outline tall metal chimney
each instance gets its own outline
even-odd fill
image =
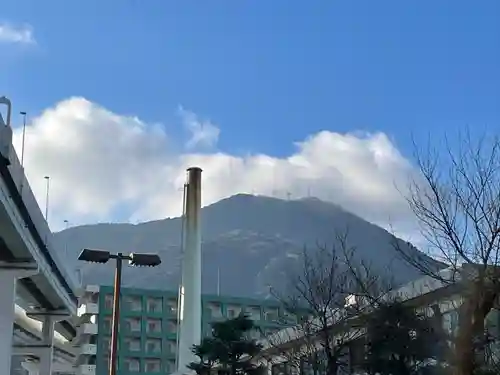
[[[196,361],[196,357],[191,353],[192,346],[200,343],[201,339],[201,321],[202,317],[201,300],[201,225],[200,221],[201,203],[201,168],[193,167],[187,170],[188,174],[188,178],[186,190],[185,235],[182,268],[180,315],[180,323],[178,353],[178,365],[177,372],[181,374],[192,373],[186,366],[191,362]]]

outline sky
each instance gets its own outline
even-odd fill
[[[45,204],[45,175],[50,176],[49,222],[54,231],[61,228],[65,219],[72,225],[99,222],[140,222],[180,214],[185,169],[196,164],[204,169],[203,205],[240,192],[296,198],[311,195],[339,204],[370,221],[387,227],[396,225],[401,234],[408,230],[411,219],[402,192],[409,176],[416,172],[412,156],[415,144],[422,145],[430,140],[438,148],[445,135],[453,135],[466,126],[474,133],[498,133],[500,126],[500,8],[499,0],[379,1],[220,0],[204,1],[126,0],[118,1],[19,0],[2,3],[0,18],[0,95],[7,95],[14,104],[15,147],[20,154],[22,119],[18,111],[28,112],[24,162],[28,178],[42,208]]]

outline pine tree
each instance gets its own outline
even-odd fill
[[[193,353],[199,358],[199,362],[192,362],[188,367],[193,370],[199,375],[207,375],[214,367],[218,368],[219,374],[234,375],[254,375],[258,373],[260,368],[251,363],[251,359],[261,351],[262,346],[248,336],[256,328],[253,321],[243,314],[233,319],[230,319],[225,321],[212,323],[212,336],[204,338],[200,345],[193,346]]]

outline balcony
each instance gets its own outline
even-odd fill
[[[89,336],[93,336],[97,335],[98,331],[98,325],[93,323],[83,323],[78,329],[76,337],[72,340],[73,347],[74,346],[78,346],[82,344],[83,343],[88,342],[89,338]]]
[[[100,289],[100,286],[98,285],[86,285],[84,291],[86,292],[84,293],[94,294],[99,293]]]
[[[96,365],[91,365],[85,364],[87,365],[81,365],[77,368],[76,375],[95,375],[96,373]]]
[[[81,335],[97,335],[98,333],[98,325],[93,323],[85,323],[79,327],[79,329],[78,333]]]
[[[79,307],[77,313],[79,317],[86,315],[97,315],[99,312],[99,307],[97,303],[86,303]]]
[[[96,355],[97,349],[97,345],[93,344],[83,344],[80,349],[80,355]]]

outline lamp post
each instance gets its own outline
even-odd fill
[[[113,312],[112,321],[112,330],[110,354],[109,367],[109,375],[116,375],[117,355],[117,347],[118,331],[120,311],[121,277],[122,273],[122,264],[123,260],[128,260],[131,266],[145,266],[154,267],[161,264],[161,258],[156,254],[135,253],[125,254],[121,253],[113,254],[105,250],[87,249],[83,249],[78,258],[78,260],[102,264],[106,263],[111,259],[116,260],[116,264],[114,280]]]
[[[22,136],[21,155],[21,167],[24,167],[24,158],[25,144],[26,126],[26,119],[27,113],[21,110],[20,115],[24,116],[23,117],[23,127]]]
[[[45,216],[45,220],[48,222],[49,201],[49,197],[50,181],[50,176],[45,176],[44,178],[46,181],[46,195]]]

